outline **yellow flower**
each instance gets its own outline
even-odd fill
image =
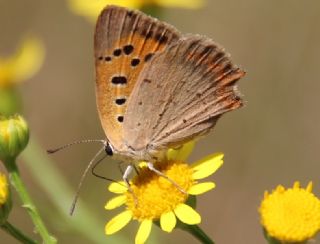
[[[0,172],[0,207],[6,203],[9,195],[8,184],[6,176]]]
[[[0,88],[12,85],[28,79],[38,71],[42,64],[44,57],[44,48],[42,43],[37,39],[32,37],[28,37],[30,38],[25,39],[21,45],[19,49],[13,56],[6,58],[0,58]]]
[[[305,189],[300,187],[300,182],[295,182],[292,188],[286,189],[280,185],[270,194],[266,191],[259,210],[261,217],[261,222],[269,236],[279,241],[287,243],[301,243],[313,237],[320,229],[320,201],[312,192],[312,183],[311,181]]]
[[[125,210],[108,222],[105,228],[105,234],[110,235],[120,230],[133,219],[141,223],[136,236],[135,243],[144,243],[150,234],[152,222],[160,220],[160,226],[163,231],[170,232],[176,227],[177,218],[182,222],[189,225],[199,224],[201,221],[201,216],[191,207],[185,203],[188,199],[188,195],[200,195],[214,188],[215,184],[211,182],[198,183],[198,180],[205,178],[214,173],[223,163],[223,154],[213,154],[191,165],[189,165],[184,162],[193,149],[193,143],[188,143],[179,150],[170,149],[167,154],[168,160],[163,162],[155,163],[155,168],[159,170],[176,183],[177,185],[173,184],[166,179],[151,171],[145,166],[140,167],[139,174],[134,177],[130,185],[133,195],[128,189],[123,182],[109,184],[109,191],[119,195],[107,202],[105,209],[110,210],[125,205]]]
[[[103,8],[107,5],[116,5],[126,7],[133,9],[140,9],[146,6],[154,5],[157,6],[171,8],[169,7],[187,8],[194,9],[201,8],[204,4],[204,0],[90,0],[92,1],[86,0],[68,0],[69,6],[72,11],[76,14],[87,17],[90,21],[95,22],[97,17]]]

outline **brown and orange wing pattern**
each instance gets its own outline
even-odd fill
[[[212,129],[219,118],[225,113],[236,109],[242,106],[243,102],[237,90],[237,81],[246,74],[232,62],[230,57],[223,48],[207,37],[196,35],[186,35],[162,52],[158,54],[145,66],[140,75],[128,103],[126,114],[131,119],[124,122],[124,134],[127,145],[137,151],[160,151],[176,147],[207,133]]]
[[[163,51],[168,45],[177,41],[180,37],[180,33],[173,27],[137,11],[115,6],[107,6],[98,17],[94,40],[95,63],[96,71],[96,95],[99,114],[103,128],[109,140],[115,148],[121,147],[123,140],[122,126],[127,105],[127,101],[136,83],[138,77],[142,69],[152,58],[154,54]]]

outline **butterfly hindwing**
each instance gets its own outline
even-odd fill
[[[146,64],[151,61],[153,55],[162,51],[169,45],[177,41],[180,36],[179,32],[173,27],[137,11],[115,6],[108,6],[103,10],[98,19],[95,33],[94,44],[96,75],[96,92],[97,104],[102,126],[109,140],[114,147],[121,147],[123,140],[122,126],[125,119],[124,115],[126,110],[128,99],[135,85],[141,71]]]
[[[138,81],[129,100],[126,115],[131,119],[124,122],[124,135],[129,147],[137,151],[150,149],[158,151],[171,147],[175,147],[206,133],[214,126],[218,118],[224,113],[238,108],[243,104],[238,94],[235,82],[243,76],[244,72],[232,64],[229,56],[218,45],[208,38],[196,35],[187,35],[161,53],[157,54],[143,69],[139,76]]]

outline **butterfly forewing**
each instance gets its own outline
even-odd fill
[[[124,122],[124,137],[130,147],[137,151],[150,150],[160,151],[172,147],[178,146],[208,132],[212,129],[219,117],[226,112],[239,108],[243,104],[237,93],[235,82],[243,76],[244,72],[234,65],[227,54],[213,41],[205,37],[194,35],[187,35],[161,53],[157,54],[143,69],[128,102],[126,117],[131,118]]]
[[[180,35],[176,29],[169,25],[161,22],[138,11],[134,11],[119,7],[113,6],[109,6],[103,10],[98,19],[96,27],[94,43],[96,75],[96,92],[97,104],[102,126],[109,140],[115,148],[121,147],[123,140],[123,133],[122,129],[123,123],[126,119],[125,114],[129,97],[135,85],[139,75],[144,66],[153,59],[154,55],[164,50],[169,45],[175,42],[179,39]]]

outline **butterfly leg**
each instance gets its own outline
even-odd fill
[[[160,176],[164,178],[174,185],[178,190],[185,194],[187,194],[187,192],[180,186],[174,181],[166,175],[160,171],[155,168],[153,163],[149,162],[147,164],[148,169],[154,172]]]
[[[122,177],[128,188],[132,193],[132,190],[130,186],[129,177],[129,176],[132,172],[133,171],[133,167],[132,165],[128,165],[124,172]]]
[[[134,167],[131,163],[130,165],[128,165],[124,172],[123,177],[122,177],[129,191],[133,196],[136,207],[138,204],[138,200],[132,189],[130,185],[129,179],[129,175],[131,174],[134,169]]]

